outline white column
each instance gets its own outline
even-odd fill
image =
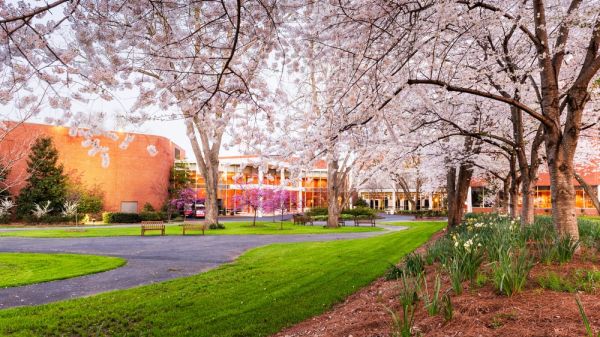
[[[285,185],[285,177],[284,168],[281,168],[280,171],[280,185],[283,186]]]
[[[228,169],[229,165],[224,165],[223,172],[223,177],[225,188],[224,198],[224,202],[223,206],[225,210],[225,215],[227,215],[227,211],[226,211],[229,205],[227,203],[228,187],[227,183]]]
[[[472,191],[471,187],[468,188],[467,197],[467,201],[466,199],[467,205],[467,212],[473,212],[472,201]],[[461,206],[462,208],[462,205]]]
[[[302,183],[302,178],[300,178],[298,183],[298,187],[297,204],[297,208],[301,211],[299,212],[303,212],[303,203],[302,192],[303,188]]]
[[[429,196],[429,208],[430,210],[433,209],[433,193],[430,193]]]
[[[392,192],[392,213],[395,213],[396,209],[396,192],[394,189]]]

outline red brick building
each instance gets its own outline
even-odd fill
[[[109,166],[103,169],[100,153],[93,156],[88,155],[89,148],[82,147],[85,137],[69,135],[69,128],[39,124],[25,123],[15,128],[0,143],[0,154],[17,153],[21,149],[27,149],[36,137],[51,136],[58,151],[60,160],[69,176],[78,178],[87,188],[100,188],[104,195],[104,208],[108,211],[118,211],[139,212],[145,203],[150,203],[155,209],[159,209],[167,198],[167,191],[171,169],[176,159],[183,159],[186,155],[181,148],[165,137],[142,134],[132,134],[134,138],[125,149],[119,148],[128,133],[115,132],[116,137],[96,136],[92,139],[99,139],[101,147],[107,147],[110,160]],[[16,184],[9,189],[12,195],[17,195],[25,183],[27,163],[26,155],[12,167],[7,179],[8,183],[15,180]],[[157,152],[153,157],[148,150],[149,145],[154,145]]]

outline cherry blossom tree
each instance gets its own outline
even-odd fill
[[[275,207],[273,195],[274,191],[271,188],[246,186],[242,189],[240,194],[234,196],[234,199],[238,207],[247,207],[253,211],[253,221],[252,226],[256,226],[256,219],[259,211],[266,212],[272,211]]]
[[[270,202],[272,206],[273,211],[281,211],[281,229],[283,229],[283,217],[285,212],[290,210],[291,204],[295,203],[296,199],[295,194],[289,190],[285,189],[277,189],[272,192],[270,196],[271,200]]]
[[[546,158],[551,180],[552,210],[554,222],[560,232],[578,239],[578,230],[574,205],[575,193],[572,181],[574,174],[573,161],[581,131],[596,123],[586,107],[593,94],[589,89],[600,67],[600,18],[594,2],[575,0],[568,2],[536,0],[529,2],[506,1],[501,3],[482,1],[455,1],[442,4],[436,10],[439,30],[433,52],[429,55],[436,60],[414,75],[407,83],[413,85],[434,85],[449,91],[473,95],[501,102],[521,111],[542,124]],[[497,91],[484,80],[500,67],[511,67],[510,60],[498,65],[496,58],[485,63],[481,53],[473,52],[473,44],[490,39],[494,43],[507,45],[514,59],[519,59],[518,54],[528,54],[534,60],[529,69],[519,71],[533,74],[527,78],[535,89],[535,94],[522,97],[507,97]],[[460,63],[446,61],[458,55],[466,56]],[[511,32],[505,37],[505,31]]]
[[[81,126],[81,116],[70,111],[74,102],[86,102],[92,99],[117,102],[119,94],[132,92],[139,98],[130,106],[124,106],[122,116],[134,126],[149,120],[183,120],[201,173],[206,183],[207,222],[212,223],[217,221],[218,159],[224,133],[235,110],[243,108],[249,112],[271,109],[269,104],[258,102],[264,95],[265,84],[259,73],[269,59],[280,63],[285,53],[278,43],[276,31],[281,20],[278,2],[274,1],[173,2],[136,0],[137,1],[58,1],[39,6],[23,2],[15,4],[1,3],[0,25],[3,29],[0,38],[1,71],[5,74],[0,84],[2,101],[11,101],[20,107],[31,107],[44,100],[58,114],[48,120],[58,124],[69,124],[76,128]],[[18,95],[29,90],[32,94]]]

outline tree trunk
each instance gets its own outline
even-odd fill
[[[597,211],[599,214],[600,212],[600,201],[598,197],[594,191],[593,187],[588,184],[580,175],[575,172],[574,175],[575,178],[583,189],[588,197],[590,198],[592,202],[594,207]]]
[[[407,182],[405,178],[397,176],[396,178],[396,182],[398,186],[402,189],[403,197],[404,195],[404,200],[406,200],[409,202],[409,206],[412,210],[416,210],[416,204],[414,200],[411,196],[410,193],[410,189]]]
[[[207,160],[206,170],[206,174],[203,174],[205,181],[206,188],[205,211],[205,222],[208,224],[218,224],[218,159],[215,161]]]
[[[572,181],[573,175],[573,171],[564,161],[560,160],[550,165],[550,162],[548,167],[553,166],[550,170],[551,190],[552,212],[554,223],[559,232],[563,235],[570,235],[573,239],[578,240],[579,236],[575,207],[575,190]]]
[[[509,214],[512,219],[517,218],[518,214],[518,182],[514,181],[517,179],[511,179],[511,183],[509,201]]]
[[[201,174],[204,179],[206,192],[205,207],[205,223],[210,224],[218,224],[218,180],[219,174],[218,170],[219,164],[219,155],[222,132],[214,135],[215,137],[214,141],[211,145],[210,143],[207,131],[201,128],[202,123],[195,117],[193,118],[186,118],[185,122],[187,130],[187,135],[190,140],[194,155]]]
[[[455,217],[454,215],[456,212],[457,203],[456,198],[456,167],[449,167],[447,174],[447,185],[446,190],[447,188],[448,212],[448,224],[452,227],[456,225],[455,220],[454,222]]]
[[[573,162],[580,130],[582,111],[572,111],[577,108],[583,105],[573,102],[576,101],[580,103],[583,99],[575,94],[570,93],[566,99],[568,103],[568,116],[572,116],[572,118],[567,117],[564,127],[564,133],[557,127],[546,127],[545,132],[546,135],[545,140],[548,168],[550,177],[551,189],[552,215],[554,224],[560,234],[570,236],[575,240],[579,240],[579,232],[575,208],[575,190],[573,182],[574,176],[574,171]],[[550,106],[556,109],[555,116],[560,116],[558,108],[558,103]],[[558,102],[558,93],[556,93],[556,102]],[[588,92],[584,90],[586,96]]]
[[[528,175],[523,176],[523,174],[520,176],[525,177],[522,179],[521,186],[522,203],[521,212],[521,225],[529,225],[533,224],[534,220],[534,203],[535,191],[531,188],[534,184],[532,180],[529,179]]]
[[[458,171],[458,175],[455,167],[449,169],[447,176],[448,204],[448,223],[451,227],[459,225],[462,221],[464,213],[463,206],[467,198],[468,191],[470,184],[473,171],[471,165],[467,164],[461,164]]]
[[[517,209],[518,207],[518,188],[520,179],[519,179],[517,170],[516,169],[516,159],[514,155],[515,154],[511,154],[510,163],[510,174],[511,174],[510,178],[509,201],[509,214],[512,219],[516,218],[518,213]]]
[[[421,208],[420,192],[420,188],[419,183],[417,178],[416,190],[415,191],[415,196],[414,205],[416,205],[416,209],[418,212]]]
[[[521,194],[522,198],[521,221],[521,225],[531,225],[534,221],[534,203],[535,191],[531,188],[535,186],[539,164],[539,149],[542,143],[544,134],[543,125],[540,123],[531,145],[529,162],[527,157],[526,150],[527,144],[525,138],[523,112],[518,108],[513,106],[511,109],[511,118],[513,129],[513,135],[515,146],[510,160],[517,160],[521,181]],[[520,95],[517,91],[513,98],[519,101]],[[511,164],[511,170],[515,166]]]
[[[573,165],[573,156],[575,152],[577,140],[571,135],[567,127],[573,123],[567,120],[565,127],[567,132],[563,133],[557,128],[546,128],[546,137],[545,141],[550,182],[553,223],[561,235],[570,235],[574,240],[579,240],[579,234],[575,209],[575,191],[573,183],[574,174]],[[571,132],[579,134],[578,130]],[[568,137],[572,141],[566,141]]]
[[[503,181],[502,197],[500,199],[500,212],[504,214],[509,214],[509,207],[511,180],[511,175],[508,175]]]
[[[338,200],[340,189],[340,182],[338,178],[338,164],[336,159],[330,157],[328,164],[328,178],[327,182],[328,198],[328,213],[327,226],[330,227],[334,227],[334,228],[339,226],[338,222],[340,214],[340,209],[339,205]]]

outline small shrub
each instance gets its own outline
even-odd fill
[[[209,225],[209,229],[225,229],[225,226],[221,223],[214,223]]]
[[[81,195],[78,201],[78,205],[77,209],[78,213],[83,214],[88,213],[97,214],[101,213],[103,209],[104,203],[102,195],[98,194],[89,193],[85,193]]]
[[[102,214],[102,218],[104,223],[139,223],[141,220],[140,215],[136,213],[131,213],[111,212],[106,212]]]
[[[579,241],[574,239],[569,235],[565,235],[557,238],[555,242],[556,252],[556,257],[558,262],[562,263],[566,262],[571,261],[575,252],[579,246]]]
[[[155,208],[148,202],[147,202],[143,205],[142,212],[155,212]]]
[[[496,288],[500,293],[510,296],[523,290],[528,276],[533,266],[533,262],[527,250],[526,249],[516,250],[508,249],[503,251],[500,257],[500,260],[493,263],[492,266],[493,281]]]
[[[568,292],[575,293],[573,292],[581,291],[589,293],[595,293],[598,289],[600,285],[600,271],[594,270],[586,270],[578,269],[571,274],[566,276],[562,276],[552,272],[548,272],[536,279],[537,282],[542,288],[555,291]]]
[[[576,292],[576,287],[566,278],[564,278],[554,272],[548,272],[542,276],[538,277],[536,281],[542,288],[554,291],[567,292]]]
[[[475,278],[475,285],[478,287],[483,287],[488,281],[488,277],[486,274],[482,273],[478,273],[476,277]]]
[[[356,207],[360,207],[367,208],[369,206],[367,202],[362,198],[358,198],[354,201],[353,206]]]
[[[413,252],[409,254],[404,258],[404,269],[408,275],[412,276],[416,276],[420,274],[424,271],[425,261],[421,255]]]
[[[595,293],[600,287],[600,271],[596,270],[576,270],[574,278],[575,278],[575,284],[577,284],[580,291],[581,290],[590,293]]]
[[[394,264],[390,264],[390,266],[387,270],[385,274],[385,279],[389,281],[392,280],[397,280],[401,278],[404,273],[404,269]]]

